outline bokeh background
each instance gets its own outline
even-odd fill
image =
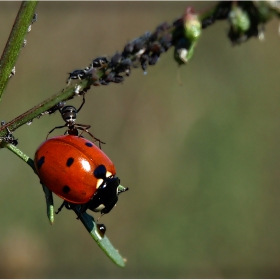
[[[107,143],[102,148],[114,162],[123,185],[131,189],[122,195],[117,205],[109,215],[103,216],[100,222],[106,224],[109,239],[127,260],[126,268],[120,268],[113,264],[93,241],[73,212],[65,210],[55,217],[55,224],[51,227],[47,219],[44,196],[38,179],[29,167],[7,150],[1,150],[0,176],[1,180],[0,229],[0,278],[259,278],[279,278],[280,240],[280,171],[280,125],[280,94],[278,21],[274,19],[266,25],[265,40],[261,42],[255,38],[240,46],[232,47],[227,37],[228,22],[218,22],[204,31],[190,63],[179,70],[173,58],[173,49],[163,55],[157,65],[149,68],[147,76],[138,68],[123,83],[92,88],[86,95],[86,103],[78,118],[79,123],[92,125],[91,132]],[[96,56],[109,55],[122,50],[125,43],[149,31],[164,21],[171,22],[182,14],[186,6],[192,5],[200,12],[215,2],[39,2],[37,9],[38,21],[27,36],[27,46],[22,51],[16,65],[16,76],[11,79],[0,105],[0,119],[8,122],[63,88],[69,72],[87,66]],[[64,123],[59,113],[33,120],[32,126],[24,125],[13,134],[19,139],[19,148],[32,157],[36,149],[53,127]],[[1,31],[0,48],[4,47],[21,2],[0,2]],[[66,103],[76,106],[81,105],[81,97]],[[62,200],[55,198],[56,209]],[[182,85],[177,81],[180,74]]]

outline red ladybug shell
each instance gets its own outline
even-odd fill
[[[104,152],[91,142],[89,140],[76,136],[68,135],[64,135],[48,139],[40,145],[36,152],[34,161],[37,173],[42,183],[46,186],[53,192],[65,200],[72,203],[81,204],[88,202],[91,198],[101,182],[94,175],[94,170],[100,165],[104,165],[107,170],[107,176],[117,174],[114,165]]]

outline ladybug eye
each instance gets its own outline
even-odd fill
[[[103,165],[99,165],[94,171],[94,176],[98,179],[104,179],[102,180],[106,179],[106,173],[107,171],[105,166]]]

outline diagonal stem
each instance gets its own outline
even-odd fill
[[[28,28],[31,23],[37,3],[37,1],[23,1],[21,5],[14,24],[2,55],[0,62],[0,103],[5,88],[8,82],[10,73],[11,73],[12,69],[15,65],[17,59],[21,50],[25,35],[26,35]]]

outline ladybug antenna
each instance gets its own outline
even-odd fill
[[[105,166],[103,165],[99,165],[94,171],[94,175],[97,179],[101,179],[105,180],[106,178],[106,174],[107,170]]]

